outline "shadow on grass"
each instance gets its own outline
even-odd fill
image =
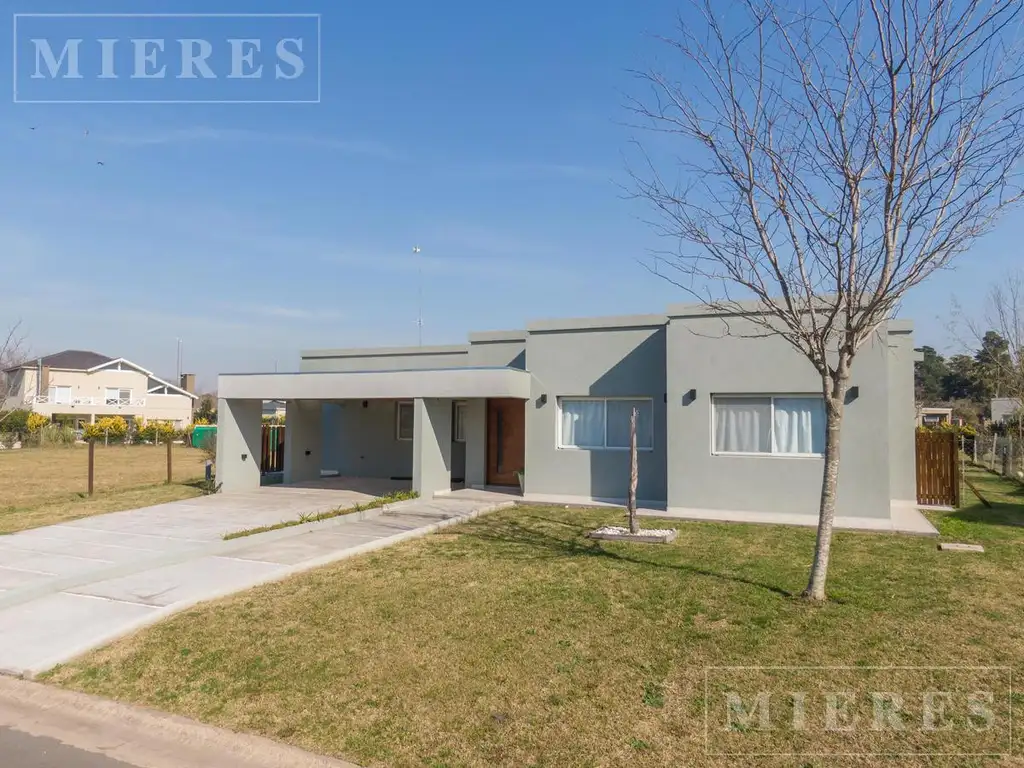
[[[503,519],[499,524],[466,528],[460,534],[465,537],[490,542],[521,547],[533,560],[539,557],[562,558],[593,558],[654,568],[666,569],[738,583],[762,589],[787,598],[793,598],[795,594],[779,586],[732,574],[722,573],[683,563],[662,562],[655,558],[643,558],[624,552],[608,550],[600,541],[582,538],[588,529],[559,520],[535,515],[523,515],[515,519]],[[529,525],[523,525],[521,521],[530,521],[564,529],[567,536],[563,537]],[[642,546],[656,548],[664,545],[651,544]],[[502,556],[511,554],[506,550]]]

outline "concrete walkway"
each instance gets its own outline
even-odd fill
[[[509,504],[492,501],[445,499],[403,501],[381,509],[223,542],[223,534],[369,500],[373,495],[357,490],[334,487],[337,483],[305,487],[269,487],[248,493],[219,495],[99,516],[0,538],[0,671],[30,676],[192,605],[429,532]]]
[[[358,768],[352,764],[315,755],[259,737],[238,734],[181,718],[86,695],[19,680],[0,678],[0,764],[5,768]]]

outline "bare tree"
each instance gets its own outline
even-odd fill
[[[23,362],[28,357],[23,330],[19,321],[10,328],[5,336],[0,336],[0,426],[2,424],[15,404],[11,402],[16,386],[16,379],[6,373],[6,370]]]
[[[679,71],[657,68],[637,73],[646,89],[629,104],[641,124],[664,137],[641,147],[644,164],[632,172],[636,194],[654,207],[658,231],[676,244],[669,254],[656,255],[653,268],[670,264],[668,279],[697,297],[713,311],[743,313],[760,333],[780,336],[805,356],[820,376],[827,417],[817,543],[805,597],[824,600],[835,510],[842,420],[851,367],[858,350],[895,311],[906,292],[946,265],[991,226],[996,216],[1022,196],[1014,170],[1024,148],[1019,80],[1022,68],[1015,46],[1023,0],[744,0],[734,3],[694,0],[695,19],[681,20],[676,37],[663,38]],[[749,314],[740,299],[752,300],[757,310]]]
[[[627,496],[627,510],[630,534],[638,534],[640,530],[637,512],[638,464],[637,439],[637,430],[638,408],[632,408],[630,422],[630,475]]]

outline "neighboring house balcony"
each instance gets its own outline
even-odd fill
[[[27,397],[24,402],[30,409],[43,415],[51,416],[57,414],[80,413],[99,416],[118,415],[133,415],[140,414],[146,408],[147,398],[116,398],[40,395]]]

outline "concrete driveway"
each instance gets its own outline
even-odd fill
[[[0,670],[31,675],[191,605],[338,559],[419,535],[503,505],[479,500],[436,499],[399,502],[376,510],[223,542],[223,534],[364,502],[401,486],[390,482],[336,478],[300,486],[272,486],[245,493],[223,494],[104,515],[0,537]]]

